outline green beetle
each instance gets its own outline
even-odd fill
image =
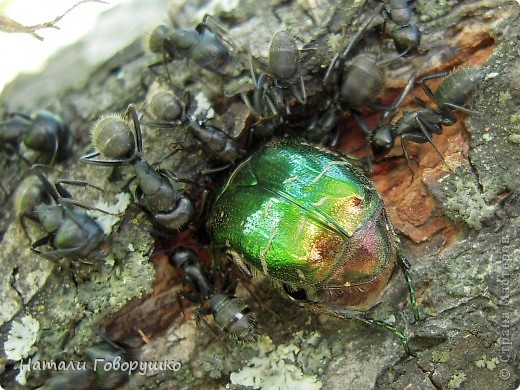
[[[354,319],[390,330],[400,338],[407,352],[409,348],[405,335],[391,324],[368,318],[364,314],[384,289],[396,265],[400,265],[408,283],[414,316],[418,319],[413,284],[407,270],[409,266],[400,253],[399,241],[389,221],[381,198],[370,181],[343,156],[298,140],[282,139],[268,144],[237,166],[216,197],[208,222],[208,230],[212,240],[212,249],[215,259],[227,254],[249,278],[256,272],[265,275],[277,286],[284,297],[307,309],[345,319]]]

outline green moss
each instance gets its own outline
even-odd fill
[[[508,130],[511,130],[509,131],[516,134],[520,133],[520,112],[516,112],[510,116],[510,123],[512,127]]]
[[[451,175],[449,181],[445,183],[445,192],[450,196],[442,205],[446,212],[452,219],[464,221],[471,227],[475,229],[481,229],[483,222],[488,220],[494,216],[496,210],[495,206],[488,204],[478,185],[474,180],[470,180],[471,177],[467,171],[466,174]]]
[[[486,354],[483,354],[481,359],[477,360],[475,363],[476,366],[480,368],[486,368],[492,371],[496,368],[497,364],[499,364],[499,360],[495,357],[488,360]]]
[[[508,104],[511,100],[512,98],[509,92],[510,91],[504,91],[499,93],[499,99],[498,101],[501,106]]]
[[[229,376],[230,373],[240,368],[242,363],[252,358],[256,353],[254,344],[243,344],[232,342],[228,337],[223,337],[217,342],[212,343],[205,348],[201,348],[202,353],[200,357],[204,360],[201,364],[201,368],[205,375],[213,379],[220,379]],[[230,356],[230,358],[225,359],[221,358],[224,356]]]
[[[331,53],[335,53],[344,50],[347,44],[348,43],[344,34],[330,34],[327,38],[327,45]]]
[[[332,358],[332,353],[330,345],[327,339],[323,338],[318,332],[313,332],[306,337],[303,332],[299,332],[294,335],[295,341],[301,348],[300,352],[297,357],[297,362],[305,374],[321,375]]]
[[[247,344],[237,343],[231,343],[225,336],[217,342],[208,344],[205,348],[195,348],[204,352],[200,355],[202,361],[200,368],[203,373],[203,377],[217,380],[231,376],[233,385],[245,385],[254,386],[254,383],[276,386],[276,380],[285,381],[282,366],[288,369],[287,377],[290,382],[296,378],[315,381],[315,375],[322,374],[326,366],[331,359],[331,352],[327,340],[323,339],[321,335],[316,332],[306,336],[301,332],[297,332],[289,343],[276,346],[268,336],[260,336],[256,343]],[[207,340],[201,337],[201,343],[206,344]],[[222,356],[231,357],[223,360]],[[248,362],[245,367],[243,362]]]
[[[463,373],[465,372],[457,371],[450,378],[448,382],[448,389],[459,389],[464,381],[466,380],[466,375]]]
[[[513,134],[508,137],[508,141],[512,143],[519,144],[520,144],[520,134]]]
[[[423,0],[417,0],[415,3],[415,9],[421,22],[426,22],[435,19],[439,18],[449,13],[454,5],[456,5],[458,1],[454,0],[439,0],[435,2]]]
[[[261,388],[280,389],[301,387],[307,389],[320,389],[322,384],[315,375],[322,372],[331,359],[331,351],[326,340],[322,340],[321,336],[316,331],[307,336],[302,332],[297,332],[289,343],[275,346],[269,337],[261,336],[255,346],[258,348],[257,356],[252,358],[240,371],[231,373],[230,377],[232,385],[239,386],[248,386],[256,389]]]
[[[444,363],[448,361],[449,361],[450,355],[448,351],[442,351],[434,350],[432,353],[431,360],[432,362],[437,363]]]

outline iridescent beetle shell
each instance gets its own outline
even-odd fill
[[[270,143],[255,153],[237,167],[223,186],[214,204],[208,223],[214,251],[231,253],[237,262],[243,262],[249,269],[267,276],[293,300],[350,307],[359,310],[366,310],[385,287],[397,262],[399,243],[386,214],[382,200],[371,182],[345,158],[332,152],[294,140],[282,140]]]

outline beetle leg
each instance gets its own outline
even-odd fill
[[[243,261],[240,255],[235,251],[231,249],[227,249],[226,253],[231,259],[234,264],[239,268],[246,277],[248,279],[252,279],[253,275],[247,266]]]
[[[410,296],[410,301],[414,318],[416,321],[420,320],[420,316],[416,301],[415,289],[414,285],[413,280],[409,272],[410,265],[407,259],[400,253],[398,253],[397,260],[399,266],[404,275],[405,279],[407,283]]]
[[[376,320],[369,318],[364,318],[360,317],[360,318],[355,317],[355,319],[364,323],[378,326],[390,331],[399,338],[405,350],[408,355],[412,355],[410,349],[406,336],[399,330],[395,326],[380,320]]]
[[[341,307],[333,305],[320,304],[311,302],[301,302],[300,304],[303,308],[322,314],[326,314],[345,320],[356,320],[365,324],[378,326],[391,332],[399,338],[407,354],[411,355],[411,353],[407,339],[403,332],[399,330],[393,325],[386,322],[369,318],[364,316],[364,312],[350,309],[345,307]]]

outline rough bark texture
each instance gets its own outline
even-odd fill
[[[112,232],[112,257],[97,268],[80,264],[74,275],[31,253],[13,208],[16,188],[29,169],[17,159],[10,160],[0,154],[1,182],[10,194],[2,203],[0,229],[3,233],[0,284],[0,341],[4,345],[14,324],[29,315],[39,323],[33,350],[27,356],[50,360],[82,360],[84,348],[95,340],[95,330],[102,327],[110,337],[131,346],[136,357],[143,361],[175,360],[182,364],[180,371],[158,370],[131,379],[140,388],[213,388],[231,383],[231,389],[246,385],[269,388],[328,388],[516,389],[520,380],[518,361],[518,312],[520,256],[518,252],[520,167],[520,7],[513,1],[478,0],[469,2],[420,0],[413,2],[417,23],[423,34],[423,53],[390,64],[388,71],[388,89],[381,98],[391,102],[415,66],[421,75],[478,65],[489,75],[466,104],[483,115],[470,117],[457,113],[459,121],[434,140],[446,161],[445,165],[429,144],[410,145],[414,172],[413,182],[403,159],[377,164],[373,179],[402,238],[404,252],[411,264],[422,319],[414,324],[403,276],[396,273],[371,316],[393,322],[407,334],[414,355],[406,356],[396,337],[390,332],[309,313],[285,301],[265,282],[257,282],[253,289],[263,303],[261,307],[246,292],[238,291],[258,313],[262,336],[256,344],[238,345],[222,334],[217,340],[206,326],[196,326],[194,307],[185,307],[183,317],[176,296],[183,279],[162,253],[149,258],[155,244],[159,252],[182,244],[201,249],[208,244],[200,219],[186,233],[151,239],[149,216],[130,204]],[[302,126],[326,99],[320,83],[331,56],[345,45],[375,4],[361,8],[361,2],[316,0],[255,2],[245,1],[198,3],[173,1],[167,13],[176,26],[191,27],[208,12],[229,30],[240,49],[234,77],[217,75],[182,61],[175,62],[172,74],[176,86],[190,89],[193,96],[202,91],[216,109],[215,123],[237,135],[255,121],[238,93],[251,87],[246,50],[265,64],[272,33],[284,29],[296,37],[304,59],[302,69],[309,95],[308,104],[289,118],[293,127]],[[85,51],[85,47],[105,44],[122,31],[117,25],[99,41],[78,45],[63,52],[41,74],[18,79],[5,90],[0,101],[3,112],[30,112],[43,107],[60,114],[73,130],[77,141],[76,158],[89,149],[89,128],[97,117],[108,112],[123,113],[129,103],[135,103],[148,120],[144,99],[156,76],[146,67],[157,58],[143,52],[139,39],[101,65],[73,66],[65,60]],[[202,186],[214,189],[220,176],[201,179],[200,171],[211,165],[192,140],[180,131],[144,128],[145,157],[152,162],[181,143],[183,149],[161,164],[183,178],[199,184],[190,186],[191,196],[198,200]],[[106,189],[103,194],[94,190],[72,191],[84,203],[107,208],[117,202],[116,194],[131,172],[124,167],[116,176],[112,169],[81,164],[71,161],[56,167],[56,176],[84,180]],[[346,112],[339,128],[345,133],[340,147],[348,153],[363,154],[365,141]],[[14,378],[20,370],[2,354],[0,384],[5,388],[20,388]],[[104,20],[133,25],[135,9],[125,4],[121,18],[109,13]],[[26,387],[38,387],[50,373],[31,371]],[[392,44],[385,39],[376,47],[386,56],[393,55]],[[164,11],[164,19],[146,21],[150,26],[168,19],[164,3],[146,4]],[[139,329],[151,339],[145,345]],[[425,98],[418,87],[411,94]]]

